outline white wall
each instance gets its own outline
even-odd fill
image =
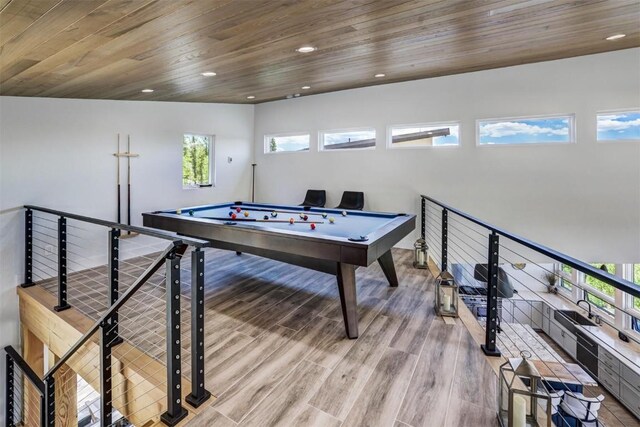
[[[252,156],[254,107],[241,105],[77,100],[34,98],[0,97],[0,347],[18,343],[18,318],[15,286],[22,281],[23,215],[19,207],[25,204],[33,204],[110,220],[116,220],[116,160],[112,155],[116,150],[116,133],[131,134],[132,150],[141,156],[132,160],[132,216],[134,225],[141,225],[141,212],[177,207],[248,198],[250,190],[250,161]],[[182,136],[183,132],[198,132],[215,135],[216,186],[211,189],[182,190]],[[0,365],[0,378],[4,378],[4,364]],[[232,157],[232,163],[227,163],[227,157]],[[124,189],[121,197],[126,200]]]
[[[328,205],[336,205],[343,190],[365,191],[366,209],[419,213],[419,194],[424,193],[485,220],[586,261],[640,262],[640,142],[596,143],[595,112],[610,109],[640,107],[640,48],[616,52],[465,74],[370,87],[261,104],[256,107],[255,146],[257,200],[284,203],[300,203],[307,188],[325,188],[328,192]],[[577,119],[577,143],[568,145],[504,146],[475,147],[475,119],[575,112]],[[387,125],[447,121],[462,121],[461,147],[392,150],[386,148]],[[317,132],[321,130],[369,126],[377,129],[377,148],[370,151],[317,152]],[[312,137],[311,151],[304,153],[263,154],[264,134],[310,130]],[[407,245],[417,238],[417,232],[402,243]]]

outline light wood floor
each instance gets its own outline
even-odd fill
[[[433,278],[427,271],[412,268],[412,251],[393,250],[400,283],[399,288],[390,288],[377,264],[357,270],[360,336],[356,341],[345,337],[335,277],[305,269],[249,255],[236,256],[233,252],[206,250],[206,387],[218,398],[188,424],[194,426],[393,426],[496,426],[496,378],[480,350],[460,321],[451,326],[433,316]],[[122,335],[159,359],[164,359],[164,308],[161,270],[121,314]],[[106,307],[106,279],[104,267],[70,276],[69,302],[95,319]],[[189,352],[189,311],[183,313],[184,372],[188,376]],[[133,276],[141,273],[145,258],[123,265],[123,271]],[[189,310],[189,276],[183,275],[183,309]],[[121,282],[124,289],[133,279],[123,276]],[[46,288],[55,293],[55,284],[49,283]],[[184,257],[183,266],[189,266],[189,257]]]

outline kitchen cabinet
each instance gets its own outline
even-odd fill
[[[542,303],[542,329],[549,337],[550,335],[550,320],[553,312],[550,306],[546,303]]]
[[[555,320],[552,315],[550,319],[550,331],[549,336],[569,354],[575,360],[577,356],[577,337],[568,331]]]
[[[513,302],[513,323],[523,324],[531,326],[531,305],[529,301],[517,300]]]
[[[531,301],[531,325],[533,329],[539,330],[543,330],[543,312],[545,304],[541,301]]]
[[[544,306],[547,305],[540,301],[520,300],[503,298],[502,302],[501,321],[508,323],[515,323],[532,326],[532,328],[540,330],[544,328],[543,323]]]
[[[624,362],[620,361],[615,354],[605,349],[601,346],[600,348],[598,366],[598,382],[605,388],[637,417],[640,418],[640,375],[634,370],[627,366]]]

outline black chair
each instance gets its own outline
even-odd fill
[[[303,203],[299,206],[318,207],[324,207],[326,203],[326,190],[308,190],[305,197]]]
[[[504,298],[512,298],[514,294],[514,289],[510,281],[507,273],[500,267],[498,267],[498,296]],[[488,280],[488,264],[476,264],[474,271],[474,279],[487,284]]]
[[[362,192],[344,191],[342,197],[340,204],[335,208],[338,209],[363,210],[364,206],[364,193]]]

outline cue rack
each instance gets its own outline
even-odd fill
[[[117,151],[112,155],[116,157],[117,163],[117,180],[116,184],[117,192],[117,222],[122,224],[122,219],[121,215],[122,211],[121,192],[121,170],[120,166],[122,157],[126,159],[127,175],[127,204],[126,208],[127,220],[126,224],[131,226],[131,158],[138,157],[141,155],[131,152],[131,140],[130,135],[127,135],[127,151],[123,152],[120,151],[120,135],[118,132],[117,139]],[[119,237],[121,238],[133,237],[138,234],[138,233],[127,231],[127,233]]]

